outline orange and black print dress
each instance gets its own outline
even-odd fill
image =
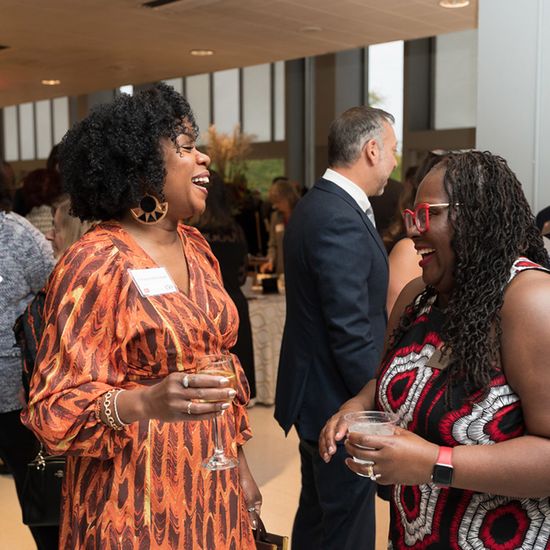
[[[188,263],[190,286],[188,295],[178,292],[143,298],[127,270],[158,267],[117,222],[103,222],[70,248],[55,268],[48,284],[45,308],[46,325],[38,353],[29,406],[22,419],[37,434],[51,452],[68,456],[63,494],[60,549],[168,549],[241,550],[255,547],[236,468],[216,473],[201,468],[201,462],[213,453],[210,421],[170,423],[154,420],[136,422],[117,432],[97,420],[96,401],[113,387],[129,389],[176,372],[195,368],[195,357],[232,348],[237,337],[238,313],[222,286],[218,263],[198,230],[182,225],[178,228]],[[222,418],[224,447],[236,455],[237,447],[251,437],[245,406],[248,399],[248,384],[236,357],[240,381],[234,404]]]

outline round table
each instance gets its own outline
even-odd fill
[[[279,356],[286,313],[285,295],[277,294],[271,294],[265,295],[259,294],[249,297],[249,312],[252,330],[255,366],[257,402],[266,405],[274,405]]]

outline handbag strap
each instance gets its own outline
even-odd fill
[[[38,452],[35,458],[32,460],[31,464],[38,470],[44,470],[46,466],[45,457],[46,457],[46,453],[42,444],[43,443],[40,443],[40,447]]]

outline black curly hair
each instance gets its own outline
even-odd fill
[[[520,255],[550,269],[550,263],[532,213],[519,181],[504,159],[488,152],[471,151],[463,153],[449,154],[434,169],[445,166],[444,187],[449,197],[449,222],[454,232],[451,244],[455,254],[454,287],[444,312],[445,318],[442,330],[443,353],[448,354],[447,403],[450,399],[452,385],[462,383],[468,393],[487,388],[492,375],[500,369],[500,341],[501,333],[500,312],[503,302],[503,297],[513,263]],[[422,309],[437,293],[434,288],[427,286],[418,300],[407,308],[390,340],[388,359],[392,349]]]
[[[153,194],[162,200],[165,177],[165,168],[161,140],[170,138],[179,154],[178,135],[187,134],[196,139],[198,128],[188,102],[170,86],[160,83],[133,96],[122,94],[111,103],[99,106],[66,133],[59,147],[59,159],[64,188],[71,197],[73,214],[83,220],[98,220],[121,219],[130,207],[135,207],[146,192]]]

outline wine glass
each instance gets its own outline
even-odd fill
[[[237,390],[236,374],[231,356],[224,354],[219,354],[215,355],[207,355],[198,358],[196,372],[202,374],[206,374],[214,376],[223,376],[229,380],[229,387]],[[221,445],[222,439],[217,416],[212,419],[213,426],[214,454],[202,463],[203,467],[209,470],[223,470],[232,468],[238,465],[238,459],[226,456]],[[200,400],[207,403],[210,400]]]

